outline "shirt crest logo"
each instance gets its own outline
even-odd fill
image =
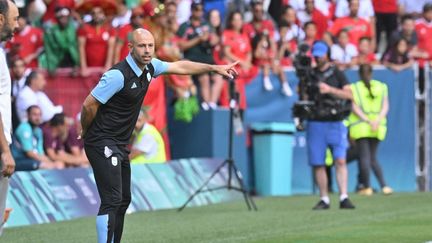
[[[111,161],[113,166],[117,166],[118,164],[118,158],[114,156],[111,158]]]
[[[134,82],[131,87],[131,89],[133,89],[137,88],[137,86],[135,82]]]

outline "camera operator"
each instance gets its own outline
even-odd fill
[[[347,187],[348,173],[346,163],[346,154],[348,146],[347,133],[347,128],[342,121],[349,114],[352,95],[349,84],[344,74],[335,66],[329,60],[329,48],[325,42],[317,41],[312,47],[312,54],[315,59],[317,65],[312,72],[311,78],[315,84],[315,90],[309,87],[307,94],[309,99],[314,99],[315,106],[310,116],[306,117],[308,122],[306,127],[307,137],[307,144],[309,163],[314,169],[314,175],[320,191],[320,195],[321,199],[313,209],[316,210],[328,209],[330,206],[327,183],[328,179],[325,166],[326,149],[330,148],[332,152],[336,167],[337,182],[339,187],[340,195],[340,209],[354,209],[355,207],[348,198]]]

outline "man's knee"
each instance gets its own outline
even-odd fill
[[[337,159],[334,161],[335,165],[339,167],[340,166],[346,166],[346,160],[344,159]]]

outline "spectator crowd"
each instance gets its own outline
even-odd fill
[[[283,69],[291,67],[300,46],[304,44],[310,45],[322,39],[330,48],[332,62],[342,70],[364,64],[383,65],[396,72],[411,67],[417,60],[421,71],[427,65],[432,65],[432,46],[429,42],[432,38],[432,0],[283,0],[263,1],[259,0],[241,1],[157,0],[134,1],[130,0],[92,0],[84,1],[62,0],[34,0],[20,6],[19,28],[13,39],[5,44],[12,78],[12,102],[14,113],[14,137],[13,148],[18,170],[28,170],[40,168],[62,168],[88,165],[81,141],[77,139],[80,129],[75,114],[64,115],[62,106],[52,102],[44,90],[47,76],[55,76],[58,68],[68,68],[73,77],[87,77],[95,72],[103,72],[128,55],[128,43],[131,31],[141,27],[150,30],[155,38],[156,55],[160,60],[171,61],[183,59],[208,63],[222,64],[238,61],[239,76],[235,80],[239,98],[239,110],[247,110],[245,86],[258,75],[263,75],[263,91],[269,91],[279,88],[281,96],[292,96],[292,92]],[[202,110],[215,109],[220,106],[228,106],[228,85],[219,74],[209,73],[194,77],[169,75],[164,80],[179,100],[198,93]],[[142,137],[135,137],[133,158],[141,158],[139,153],[151,152],[165,158],[154,146],[164,147],[161,138],[154,132],[147,132],[157,137],[150,147],[142,142]],[[137,135],[147,126],[148,115],[144,112],[137,125]],[[273,83],[272,77],[279,79]]]

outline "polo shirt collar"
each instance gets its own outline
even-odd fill
[[[130,53],[129,53],[127,57],[126,56],[126,60],[129,65],[137,76],[138,77],[140,77],[141,76],[143,72],[138,66],[132,57]],[[147,69],[147,66],[144,67]]]

